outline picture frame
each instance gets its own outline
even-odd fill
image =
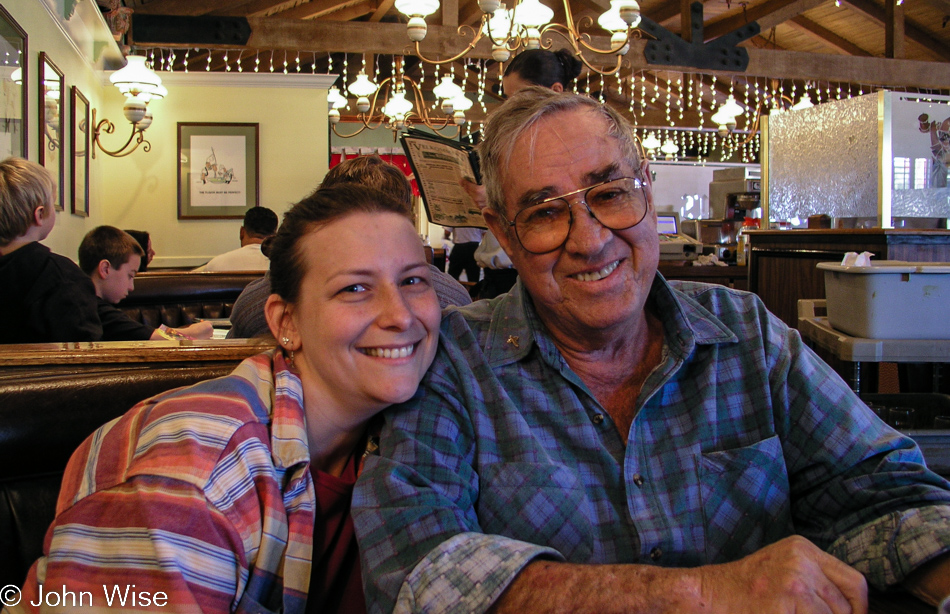
[[[71,102],[70,125],[72,149],[71,162],[72,185],[71,198],[71,213],[87,218],[89,214],[89,184],[91,141],[90,118],[90,108],[89,101],[75,85],[71,87]]]
[[[12,156],[28,158],[28,94],[27,90],[28,74],[26,58],[28,57],[28,38],[26,33],[1,4],[0,7],[0,159]]]
[[[40,52],[38,66],[38,105],[39,119],[38,123],[39,151],[38,162],[52,174],[57,183],[56,200],[54,204],[56,211],[64,210],[65,159],[64,152],[64,116],[65,80],[63,74],[45,52]]]
[[[259,123],[230,123],[178,122],[178,219],[242,219],[249,208],[259,205]]]

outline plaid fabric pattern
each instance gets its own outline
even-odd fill
[[[527,562],[538,556],[579,563],[638,563],[668,566],[696,566],[734,560],[788,535],[801,534],[868,573],[870,582],[881,587],[901,580],[913,566],[950,549],[950,484],[926,468],[914,442],[879,422],[836,374],[803,345],[799,335],[768,313],[756,295],[709,285],[667,281],[657,275],[651,295],[665,329],[663,361],[643,386],[630,432],[624,441],[606,412],[562,358],[538,318],[520,282],[510,294],[445,313],[440,350],[415,399],[388,412],[378,457],[369,459],[354,494],[354,513],[371,611],[483,612]],[[875,550],[860,538],[869,534],[889,543],[888,551]]]
[[[17,612],[47,610],[30,606],[40,594],[70,592],[82,607],[75,611],[152,610],[177,612],[304,612],[310,577],[315,495],[310,471],[300,380],[288,370],[281,355],[271,351],[245,360],[231,375],[155,396],[99,429],[72,455],[57,505],[57,515],[45,538],[44,556],[31,567]],[[128,591],[166,594],[165,605],[132,601]],[[118,594],[127,595],[121,607]]]

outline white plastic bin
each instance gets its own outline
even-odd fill
[[[832,327],[852,336],[875,339],[950,339],[950,263],[905,262],[901,261],[879,261],[868,267],[845,266],[835,263],[818,263],[817,268],[824,271],[828,318]]]

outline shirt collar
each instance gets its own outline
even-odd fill
[[[518,361],[528,355],[535,344],[550,364],[559,364],[561,360],[552,338],[540,320],[531,299],[519,278],[510,292],[493,300],[489,304],[491,311],[490,326],[484,353],[492,368]],[[657,314],[664,327],[666,345],[674,355],[684,358],[692,352],[696,345],[706,345],[738,342],[737,336],[717,317],[689,295],[674,288],[657,272],[651,290],[651,299],[657,307]]]
[[[309,463],[309,453],[304,410],[302,386],[299,377],[290,370],[281,351],[271,350],[245,360],[234,373],[246,380],[252,385],[259,395],[259,403],[254,403],[255,407],[270,408],[270,416],[257,416],[264,425],[270,422],[271,444],[271,453],[277,469],[288,469],[302,463]]]

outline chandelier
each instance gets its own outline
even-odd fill
[[[597,18],[598,25],[610,34],[610,47],[602,50],[590,44],[590,36],[580,30],[593,25],[593,19],[587,16],[574,23],[569,0],[562,0],[566,24],[552,23],[554,12],[537,0],[516,0],[513,8],[509,9],[499,0],[479,0],[478,5],[483,14],[477,29],[466,25],[458,27],[458,34],[463,35],[470,31],[471,40],[463,51],[452,57],[444,59],[429,59],[422,54],[420,44],[427,32],[425,17],[439,9],[439,0],[395,0],[395,8],[408,17],[407,34],[415,49],[415,55],[425,62],[432,64],[444,64],[458,60],[474,49],[482,38],[488,38],[492,46],[491,58],[500,63],[508,60],[513,52],[521,48],[528,49],[549,48],[551,43],[542,46],[542,36],[549,33],[559,34],[570,44],[575,54],[590,70],[603,75],[615,74],[620,69],[623,57],[629,49],[629,42],[641,20],[640,7],[636,0],[610,0],[610,8]],[[615,56],[616,64],[603,69],[591,63],[583,52],[588,52],[601,56]]]
[[[443,117],[433,117],[428,109],[419,84],[398,69],[402,59],[393,62],[397,69],[394,74],[377,84],[362,70],[345,90],[356,99],[354,105],[358,114],[356,118],[361,125],[356,131],[349,134],[341,133],[337,127],[341,120],[341,110],[350,106],[351,102],[337,87],[331,87],[328,93],[329,121],[334,134],[343,138],[352,138],[367,129],[388,128],[393,131],[394,141],[399,131],[421,123],[441,136],[452,138],[457,136],[461,127],[467,122],[465,114],[473,105],[461,87],[454,83],[451,76],[445,75],[432,92],[438,100]]]

